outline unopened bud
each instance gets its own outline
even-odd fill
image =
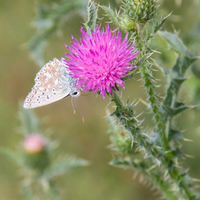
[[[37,134],[33,134],[29,136],[24,140],[23,144],[24,150],[27,152],[25,153],[32,154],[39,153],[43,151],[44,151],[46,145],[46,141],[45,140],[41,135]]]

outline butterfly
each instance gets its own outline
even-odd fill
[[[41,69],[36,75],[35,79],[35,84],[31,90],[31,91],[27,96],[24,102],[23,106],[25,109],[29,109],[36,108],[42,106],[44,106],[64,98],[70,95],[73,97],[77,97],[80,96],[80,90],[75,87],[76,86],[76,82],[74,78],[69,74],[69,70],[68,67],[63,60],[61,57],[61,61],[54,57],[53,61],[50,61],[44,65]]]

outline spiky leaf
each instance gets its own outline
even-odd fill
[[[52,178],[56,176],[59,176],[64,174],[70,170],[74,169],[74,168],[86,166],[88,165],[88,163],[87,161],[83,159],[79,159],[72,157],[71,158],[59,160],[51,164],[47,170],[46,169],[45,175],[49,178],[51,179]]]
[[[112,22],[116,24],[118,26],[120,26],[120,22],[118,13],[114,11],[109,7],[103,5],[99,6],[104,10]]]
[[[39,66],[43,65],[44,61],[43,57],[45,48],[47,43],[47,40],[51,34],[55,33],[58,29],[63,23],[64,22],[70,19],[72,15],[77,14],[85,16],[85,8],[87,4],[87,0],[69,0],[67,1],[62,1],[58,3],[54,4],[55,5],[51,7],[46,4],[38,4],[37,7],[37,18],[34,22],[33,24],[35,25],[36,29],[36,33],[34,37],[28,42],[28,46],[30,49],[31,55]]]
[[[40,130],[41,122],[42,121],[38,119],[33,110],[24,109],[22,108],[19,113],[19,118],[22,124],[21,126],[21,130],[20,130],[22,134],[26,135],[34,133],[38,133]]]
[[[187,49],[185,45],[184,45],[182,41],[178,36],[177,34],[168,32],[166,31],[159,31],[159,33],[163,39],[165,39],[168,44],[170,49],[174,50],[176,52],[181,55],[185,55]]]
[[[8,149],[3,148],[5,149],[0,149],[0,152],[7,156],[9,158],[19,166],[22,167],[24,166],[24,163],[22,158],[21,155]]]
[[[87,23],[86,21],[85,26],[86,27],[88,34],[90,31],[92,27],[93,32],[95,27],[95,26],[97,18],[98,18],[97,14],[98,10],[93,1],[89,0],[87,8],[88,18]]]

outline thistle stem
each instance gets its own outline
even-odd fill
[[[153,164],[157,165],[157,167],[161,168],[166,171],[169,176],[170,182],[168,183],[170,186],[171,182],[173,182],[179,190],[179,196],[185,197],[189,200],[197,200],[198,198],[193,193],[193,192],[190,187],[190,182],[189,180],[181,170],[181,169],[176,161],[177,159],[176,155],[173,154],[173,150],[170,147],[170,145],[166,146],[170,149],[168,149],[168,153],[166,153],[165,148],[161,146],[157,146],[156,143],[152,143],[149,138],[148,135],[144,134],[137,125],[137,119],[135,119],[133,111],[131,111],[132,106],[128,105],[124,106],[123,103],[115,91],[111,94],[111,101],[115,102],[116,106],[116,110],[114,113],[118,118],[122,124],[130,133],[134,138],[135,143],[133,143],[144,152],[151,160]],[[165,186],[161,184],[163,183],[159,181],[159,186],[165,194],[167,196],[172,195],[170,194],[169,193],[169,186],[168,188]],[[158,168],[157,173],[158,177],[160,173],[159,169]],[[152,178],[150,172],[148,177]],[[178,191],[174,191],[174,193],[177,193]]]

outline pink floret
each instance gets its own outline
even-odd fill
[[[66,53],[66,58],[65,62],[69,67],[70,72],[73,78],[77,80],[77,87],[81,87],[85,92],[91,90],[95,93],[98,91],[105,99],[106,92],[111,94],[113,89],[116,89],[116,85],[124,87],[124,81],[120,79],[128,74],[128,72],[138,66],[131,66],[130,61],[137,57],[138,53],[139,52],[135,52],[136,47],[134,47],[134,44],[128,42],[127,34],[122,42],[122,40],[120,31],[109,29],[109,25],[107,25],[104,32],[104,27],[101,31],[97,24],[94,31],[91,31],[91,35],[84,31],[83,27],[81,27],[82,39],[80,39],[80,42],[72,37],[73,41],[70,46],[65,45],[69,49],[70,53]]]

